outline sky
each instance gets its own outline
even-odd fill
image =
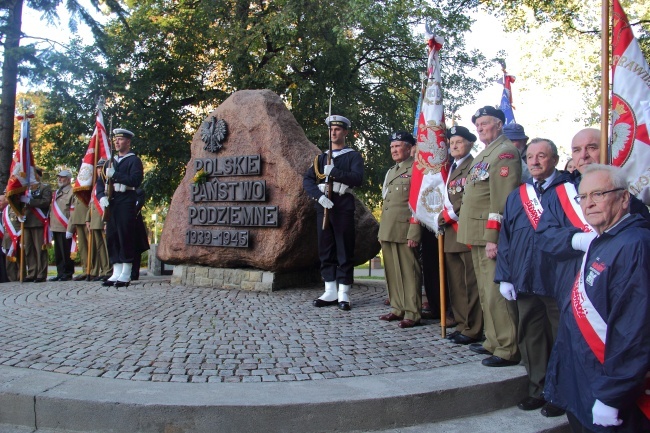
[[[559,148],[561,156],[559,166],[563,166],[569,155],[570,141],[577,131],[587,126],[573,121],[579,114],[581,96],[578,89],[570,83],[555,83],[550,91],[534,83],[525,83],[520,76],[527,66],[522,59],[524,49],[530,49],[527,45],[521,44],[515,36],[503,32],[501,24],[498,19],[483,12],[478,12],[475,17],[476,21],[471,32],[466,35],[467,47],[479,49],[489,59],[496,57],[498,50],[504,50],[507,54],[506,60],[508,73],[518,78],[512,86],[515,121],[524,126],[526,133],[530,138],[541,137],[553,140]],[[52,27],[41,21],[40,13],[26,7],[23,16],[23,31],[30,35],[50,38],[66,44],[70,37],[65,8],[59,7],[59,16],[64,17],[58,26]],[[487,105],[499,105],[503,86],[495,82],[476,95],[476,103],[461,107],[457,114],[461,116],[458,123],[472,130],[471,117],[478,108]],[[92,38],[87,28],[80,23],[80,34],[87,43],[92,43]],[[489,66],[490,75],[500,74],[500,66],[492,62]],[[445,117],[450,118],[450,112]]]

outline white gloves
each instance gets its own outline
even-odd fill
[[[598,235],[594,232],[590,232],[586,233],[577,233],[573,235],[571,243],[574,250],[580,250],[586,252],[590,244]]]
[[[345,184],[342,184],[341,182],[340,186],[339,191],[338,190],[339,195],[344,195],[346,192],[348,188],[349,187]]]
[[[324,174],[327,176],[329,176],[331,172],[334,167],[334,165],[333,164],[329,164],[324,166]]]
[[[517,295],[514,287],[512,283],[502,281],[500,284],[499,289],[502,296],[506,299],[510,301],[512,301],[516,300]]]
[[[106,174],[107,178],[112,178],[115,172],[115,169],[113,167],[109,167],[108,169],[107,167]]]
[[[334,206],[333,202],[324,195],[318,199],[319,204],[321,204],[324,208],[329,209],[330,209]]]
[[[325,194],[325,191],[327,187],[327,185],[326,183],[322,183],[317,185],[321,193]]]
[[[66,232],[66,239],[72,239],[73,235],[74,234],[70,232]]]
[[[26,218],[26,216],[22,215],[24,216],[18,215],[17,218],[18,221],[22,223],[25,222]]]
[[[99,201],[100,205],[102,208],[102,210],[109,206],[109,201],[107,197],[101,197]]]
[[[606,426],[617,426],[621,425],[623,421],[618,418],[618,409],[607,405],[596,399],[596,400],[592,409],[593,424],[597,425]]]
[[[29,203],[30,199],[30,197],[23,195],[21,195],[20,198],[20,202],[27,204]]]

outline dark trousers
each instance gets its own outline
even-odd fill
[[[70,278],[74,273],[74,262],[70,256],[72,243],[72,239],[66,239],[66,232],[53,232],[55,259],[57,270],[57,276],[60,277]]]
[[[322,230],[323,212],[317,212],[317,221],[318,243],[319,256],[321,264],[321,274],[324,281],[336,281],[341,284],[351,285],[354,280],[354,263],[353,263],[355,244],[355,233],[354,210],[346,210],[335,212],[331,210],[328,213],[329,224]]]
[[[107,209],[110,211],[109,218],[106,228],[106,240],[110,264],[113,265],[117,263],[132,263],[135,257],[135,239],[134,241],[136,212],[135,205],[135,191],[128,191],[123,193],[113,193],[117,195],[127,194],[132,195],[132,200],[125,196],[120,196],[115,198]]]
[[[427,229],[423,229],[421,237],[420,260],[421,258],[422,277],[429,308],[433,314],[434,318],[439,318],[440,314],[440,284],[439,280],[440,276],[439,267],[438,241],[435,233]]]

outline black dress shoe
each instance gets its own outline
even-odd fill
[[[469,345],[469,349],[476,353],[486,355],[491,355],[493,354],[486,349],[485,349],[482,343],[473,343]]]
[[[127,287],[130,285],[130,281],[121,281],[117,280],[114,284],[113,283],[114,287]]]
[[[86,274],[80,274],[82,275],[74,276],[73,275],[72,280],[75,281],[80,281],[88,279]]]
[[[466,345],[474,343],[477,343],[478,340],[475,339],[464,335],[460,333],[459,334],[455,336],[452,340],[453,342],[457,344]]]
[[[455,337],[460,334],[460,331],[455,331],[446,336],[446,338],[449,340],[453,340],[454,338]]]
[[[24,277],[23,282],[33,282],[36,280],[33,278],[25,278]]]
[[[319,307],[321,307],[337,305],[338,304],[338,300],[329,301],[325,301],[320,299],[315,299],[313,302],[313,306],[321,308]]]
[[[59,276],[55,276],[57,277],[53,277],[48,280],[52,282],[57,281],[58,281],[62,278]]]
[[[36,283],[41,283],[46,281],[46,279],[44,278],[37,278],[33,280]]]
[[[345,311],[349,311],[351,308],[350,304],[349,302],[341,301],[342,302],[338,302],[338,308],[341,310]]]
[[[543,399],[532,397],[526,397],[520,401],[516,406],[520,409],[526,411],[534,410],[540,408],[546,404],[545,400]]]
[[[543,416],[548,417],[557,417],[565,414],[565,410],[557,406],[556,406],[549,402],[546,402],[542,408],[540,412]]]
[[[109,287],[114,286],[115,282],[108,280],[107,280],[102,283],[102,286],[107,287]]]
[[[514,366],[519,364],[519,362],[512,361],[504,359],[494,355],[482,360],[482,365],[490,367],[497,367]]]
[[[98,277],[91,277],[93,278],[89,281],[97,282],[101,281],[105,281],[104,277],[100,276],[96,276]]]
[[[59,281],[68,281],[72,280],[72,277],[68,276],[63,276],[59,278]]]

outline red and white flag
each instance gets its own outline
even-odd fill
[[[30,145],[30,123],[29,118],[34,116],[30,114],[17,116],[17,119],[21,121],[21,130],[19,146],[18,150],[14,152],[13,160],[10,169],[10,177],[7,184],[5,195],[14,212],[18,215],[22,215],[24,205],[20,200],[21,195],[30,195],[30,186],[39,183],[36,177],[34,159]]]
[[[443,39],[435,35],[427,26],[426,33],[428,49],[427,81],[417,124],[417,146],[418,150],[412,172],[411,186],[409,200],[409,204],[414,216],[418,221],[429,229],[438,232],[438,217],[444,208],[444,190],[449,169],[448,154],[446,143],[446,131],[442,99],[439,51],[442,47]]]
[[[110,153],[110,145],[104,125],[102,112],[99,109],[97,112],[95,128],[85,155],[73,186],[73,191],[78,198],[87,206],[90,202],[93,185],[96,162],[100,159],[108,160]]]
[[[650,141],[648,130],[650,119],[645,113],[650,110],[650,70],[637,41],[633,34],[627,17],[618,0],[613,0],[612,63],[612,97],[611,101],[612,119],[611,156],[613,165],[624,168],[629,185],[629,190],[647,205],[650,205]]]

